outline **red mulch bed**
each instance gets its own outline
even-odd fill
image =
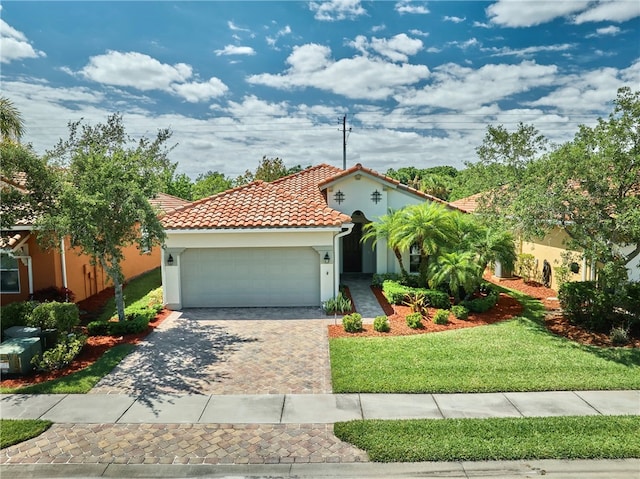
[[[391,330],[386,333],[375,332],[371,324],[363,325],[363,331],[356,333],[346,333],[341,324],[329,326],[329,337],[379,337],[422,334],[456,329],[474,327],[495,323],[512,318],[521,314],[522,308],[519,302],[507,295],[501,293],[496,307],[491,310],[481,314],[470,314],[468,321],[458,320],[450,313],[448,325],[437,325],[428,320],[422,320],[422,328],[412,329],[407,326],[404,317],[411,311],[407,306],[390,305],[379,288],[371,287],[389,320]],[[571,323],[562,315],[556,291],[536,282],[525,282],[522,278],[504,279],[498,279],[485,275],[485,279],[507,288],[517,290],[541,301],[547,311],[545,318],[545,325],[547,329],[557,335],[562,336],[578,343],[603,347],[609,347],[613,346],[607,334],[599,333],[593,333]],[[640,347],[640,338],[632,338],[625,347]],[[429,309],[429,317],[433,316],[435,310]]]
[[[0,387],[14,388],[28,385],[35,384],[65,376],[83,369],[95,362],[100,357],[109,349],[114,346],[121,344],[137,344],[164,321],[172,311],[163,309],[150,323],[146,332],[117,337],[107,336],[90,336],[79,354],[70,365],[61,370],[49,372],[35,372],[29,375],[19,377],[3,378],[0,382]],[[91,312],[86,308],[90,305],[95,309],[103,308],[105,300],[111,297],[107,294],[100,294],[102,300],[95,298],[89,298],[81,303],[85,312]]]

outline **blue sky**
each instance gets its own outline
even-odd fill
[[[24,139],[41,153],[67,135],[67,122],[82,118],[91,123],[105,120],[111,112],[122,112],[129,134],[153,136],[159,127],[173,129],[171,158],[192,178],[211,169],[233,177],[256,167],[263,156],[282,158],[287,166],[327,163],[342,167],[342,116],[348,116],[347,166],[359,163],[379,171],[410,165],[423,168],[441,165],[460,167],[473,160],[489,123],[513,129],[519,121],[533,125],[554,142],[570,141],[580,124],[592,124],[609,113],[618,87],[640,88],[640,2],[635,0],[475,1],[257,1],[37,2],[4,0],[0,12],[0,76],[2,95],[11,99],[24,115],[27,131]]]

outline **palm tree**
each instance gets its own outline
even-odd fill
[[[407,276],[408,274],[404,266],[400,247],[398,245],[398,239],[397,235],[400,225],[399,221],[402,215],[402,210],[397,210],[389,209],[388,213],[378,218],[377,222],[372,222],[364,225],[364,232],[361,241],[365,241],[371,239],[373,240],[373,245],[375,245],[379,239],[386,239],[388,247],[392,249],[398,262],[403,276]]]
[[[459,303],[462,291],[465,295],[472,292],[480,282],[481,272],[475,260],[474,254],[468,251],[464,252],[455,252],[444,253],[439,256],[434,264],[430,266],[430,279],[429,284],[433,289],[446,282],[449,286],[449,289],[454,299],[454,303]]]
[[[498,262],[502,265],[505,270],[512,271],[514,267],[517,257],[515,242],[513,235],[507,231],[490,227],[485,227],[482,235],[477,238],[473,245],[473,247],[477,255],[479,265],[482,271],[491,264]]]
[[[417,205],[412,205],[402,210],[402,214],[399,220],[399,228],[395,236],[397,240],[397,246],[402,250],[409,250],[413,245],[417,245],[420,251],[420,264],[419,268],[421,280],[426,285],[428,274],[429,257],[455,242],[456,231],[452,211],[447,209],[442,204],[431,202],[427,202]]]
[[[0,97],[0,140],[10,140],[19,141],[24,132],[24,122],[18,109],[14,106],[12,101],[5,97]]]

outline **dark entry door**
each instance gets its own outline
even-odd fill
[[[358,273],[362,272],[362,245],[361,241],[362,235],[362,223],[355,223],[351,234],[343,238],[343,256],[344,254],[343,267],[345,273]]]

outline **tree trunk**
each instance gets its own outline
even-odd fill
[[[402,255],[399,249],[397,248],[393,248],[393,251],[398,261],[401,271],[403,277],[407,277],[408,273],[405,268],[403,264]]]
[[[122,285],[120,269],[118,264],[112,264],[110,268],[104,258],[100,258],[101,265],[113,282],[114,286],[114,292],[118,321],[126,321],[125,313],[125,309],[123,293],[123,285]]]

